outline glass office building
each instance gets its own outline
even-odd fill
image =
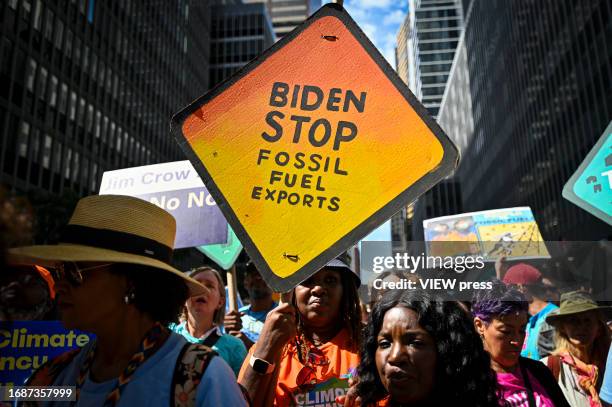
[[[93,0],[9,0],[0,2],[0,183],[22,192],[37,189],[59,194],[66,190],[73,190],[82,195],[96,192],[102,173],[107,170],[181,159],[183,155],[168,131],[171,115],[205,91],[208,86],[208,36],[209,16],[207,1],[198,2],[153,0],[145,2],[122,0],[97,1]]]
[[[465,35],[470,90],[473,107],[473,138],[463,157],[458,173],[461,181],[463,203],[467,211],[528,205],[532,208],[545,239],[592,240],[611,238],[610,226],[564,199],[561,194],[564,185],[602,134],[612,118],[612,5],[608,0],[576,1],[571,0],[537,1],[473,0],[466,20]]]

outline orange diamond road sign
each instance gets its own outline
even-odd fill
[[[267,283],[277,291],[286,291],[312,275],[338,254],[345,250],[452,172],[458,163],[458,150],[342,7],[328,3],[301,25],[229,79],[191,104],[172,118],[172,131]]]

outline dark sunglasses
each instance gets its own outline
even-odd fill
[[[90,267],[81,268],[74,262],[63,262],[57,264],[55,268],[51,272],[53,277],[56,282],[65,279],[73,286],[80,286],[83,282],[83,272],[106,267],[110,266],[113,263],[108,263],[94,266]]]

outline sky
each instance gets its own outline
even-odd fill
[[[408,5],[408,0],[344,0],[344,7],[378,49],[386,58],[389,63],[395,68],[395,49],[397,33],[407,13]]]
[[[408,7],[408,0],[345,0],[344,7],[378,49],[385,57],[392,67],[396,67],[395,58],[395,50],[397,33],[406,15]],[[375,241],[387,241],[391,240],[391,228],[390,221],[387,221],[362,240]]]

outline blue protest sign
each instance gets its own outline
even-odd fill
[[[566,184],[562,193],[563,197],[585,210],[609,224],[612,225],[612,121],[603,134],[582,163]]]
[[[226,243],[228,236],[227,232],[228,224],[212,197],[189,161],[173,162],[104,172],[100,187],[100,194],[128,195],[154,203],[167,211],[175,217],[177,224],[177,229],[175,243],[175,249],[192,247],[203,245]]]
[[[68,330],[64,328],[60,321],[0,321],[0,386],[22,385],[34,370],[47,361],[65,352],[78,347],[82,347],[96,336],[77,330]]]

